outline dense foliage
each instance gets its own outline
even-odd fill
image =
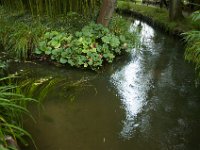
[[[58,17],[57,19],[52,19],[48,17],[44,17],[39,19],[37,18],[33,18],[29,15],[17,13],[10,13],[7,11],[2,7],[0,7],[0,43],[4,50],[11,55],[20,60],[26,60],[31,57],[32,53],[34,50],[38,42],[40,37],[47,31],[50,29],[59,31],[61,30],[69,33],[73,33],[81,29],[84,25],[88,24],[88,18],[82,16],[76,13],[68,13],[67,15]]]
[[[9,136],[13,137],[14,140],[18,140],[24,144],[26,144],[26,139],[25,141],[24,136],[29,136],[27,137],[31,138],[31,135],[29,133],[22,129],[21,121],[22,117],[23,114],[27,114],[30,115],[28,110],[27,109],[27,103],[35,100],[28,98],[27,98],[19,92],[18,87],[10,83],[13,77],[8,77],[6,78],[1,78],[0,81],[0,148],[9,148],[10,144],[9,146],[4,137]]]
[[[2,5],[8,9],[9,11],[24,12],[28,12],[32,14],[33,16],[37,16],[38,17],[48,15],[46,16],[55,17],[63,14],[65,15],[69,12],[75,12],[89,16],[93,16],[98,8],[100,4],[100,0],[55,0],[0,0],[0,5]]]
[[[186,42],[187,42],[187,45],[185,53],[185,59],[189,61],[194,63],[196,65],[196,69],[198,72],[200,78],[200,30],[195,30],[188,32],[184,33]],[[194,23],[195,22],[199,22],[200,18],[200,11],[195,12],[192,16],[193,18]]]
[[[4,9],[0,6],[0,42],[7,53],[12,54],[16,59],[21,60],[25,60],[33,58],[34,53],[41,55],[37,55],[44,60],[52,60],[58,62],[62,64],[68,64],[72,66],[94,69],[98,69],[106,62],[112,62],[116,55],[118,55],[122,52],[129,51],[134,44],[136,36],[128,31],[130,22],[117,15],[113,17],[111,22],[109,28],[106,28],[99,24],[99,25],[89,22],[89,19],[80,15],[76,13],[69,13],[65,16],[62,16],[57,19],[52,19],[47,17],[37,18],[33,18],[29,15],[21,14],[17,13],[15,14],[9,13]]]
[[[91,23],[84,27],[80,32],[76,32],[75,35],[64,33],[66,32],[60,32],[54,31],[46,32],[40,41],[36,49],[35,54],[42,54],[50,57],[51,59],[64,64],[68,63],[72,66],[90,68],[94,69],[98,69],[102,65],[104,61],[108,62],[112,62],[115,57],[115,55],[119,54],[124,50],[128,51],[133,44],[130,43],[134,41],[132,41],[122,34],[116,28],[115,32],[110,32],[108,28],[106,28],[99,24]]]
[[[139,14],[139,16],[143,16],[143,18],[149,18],[145,20],[152,22],[152,25],[158,26],[170,33],[175,34],[183,32],[191,31],[189,30],[194,29],[194,25],[191,23],[191,19],[189,18],[185,18],[181,20],[174,21],[170,21],[169,18],[169,13],[167,9],[162,9],[158,7],[152,7],[144,5],[136,4],[132,2],[130,2],[122,1],[118,0],[118,9],[123,11],[123,10]]]

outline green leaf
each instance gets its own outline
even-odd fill
[[[89,66],[88,65],[87,63],[84,63],[84,66],[85,68]]]
[[[90,51],[88,49],[84,49],[83,48],[82,53],[88,53]]]
[[[103,42],[109,44],[110,42],[110,36],[105,36],[101,38]]]
[[[60,63],[65,64],[67,63],[67,59],[63,58],[60,58]]]
[[[54,36],[58,35],[60,33],[56,31],[51,31],[49,34],[50,38],[52,38]]]
[[[76,65],[75,64],[72,60],[68,60],[68,63],[72,66]]]
[[[121,35],[119,37],[123,44],[125,42],[126,40],[125,36]]]
[[[93,64],[93,60],[91,58],[88,63],[91,67]]]
[[[42,51],[37,48],[35,50],[36,55],[37,54],[42,54]]]
[[[62,52],[61,55],[64,59],[65,58],[68,56],[68,53],[66,52]]]
[[[53,55],[51,55],[51,59],[54,60],[55,60],[55,56]]]
[[[59,48],[61,45],[61,43],[60,42],[56,40],[53,40],[48,43],[48,44],[53,47],[55,48]]]
[[[47,55],[49,55],[53,52],[50,50],[49,50],[45,51],[46,56]]]
[[[81,37],[82,35],[82,33],[80,32],[76,32],[75,35],[77,37]]]
[[[110,40],[110,45],[115,48],[116,46],[117,48],[120,44],[120,42],[118,38],[116,37],[112,37],[111,42]]]
[[[39,42],[38,46],[39,44],[39,47],[45,47],[46,46],[46,42],[44,41],[40,41],[42,42]]]
[[[96,51],[97,53],[96,48],[92,48],[91,50],[90,48],[90,52],[96,53]]]
[[[58,55],[59,53],[60,52],[56,49],[54,50],[52,50],[52,55]]]

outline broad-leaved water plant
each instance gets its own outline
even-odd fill
[[[35,50],[35,54],[42,55],[49,58],[54,61],[56,61],[62,64],[68,64],[72,66],[88,68],[94,69],[98,69],[105,62],[111,63],[115,57],[117,55],[125,51],[129,51],[132,47],[131,41],[123,35],[118,35],[106,28],[99,24],[91,23],[84,27],[81,31],[74,34],[69,34],[64,32],[52,31],[46,32],[42,38],[41,37],[39,44]]]

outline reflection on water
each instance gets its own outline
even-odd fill
[[[135,118],[141,111],[146,102],[147,95],[149,90],[150,90],[151,84],[151,74],[144,72],[144,70],[143,57],[139,55],[135,58],[135,51],[133,51],[132,54],[132,61],[116,72],[111,76],[111,81],[117,89],[120,98],[124,106],[124,108],[126,112],[126,117],[124,121],[123,122],[124,125],[122,130],[120,134],[123,138],[128,139],[132,137],[133,129],[139,125],[139,124],[135,123]],[[144,46],[144,44],[150,46],[152,42],[152,37],[154,36],[154,32],[152,28],[146,24],[142,23],[138,21],[135,21],[131,26],[130,31],[133,31],[139,28],[140,29],[141,37],[140,41]]]
[[[113,84],[117,87],[118,93],[126,111],[126,117],[125,119],[123,128],[121,132],[121,136],[125,138],[130,138],[134,127],[136,127],[139,125],[134,123],[134,119],[141,110],[144,104],[146,99],[149,86],[148,85],[151,77],[144,74],[143,73],[142,66],[140,62],[140,59],[135,60],[137,61],[132,62],[126,66],[121,70],[112,75],[112,80]]]
[[[145,23],[142,23],[141,21],[135,20],[137,21],[133,21],[135,22],[131,24],[130,28],[130,32],[138,31],[140,34],[140,42],[147,45],[151,45],[152,43],[152,39],[154,36],[154,29]]]

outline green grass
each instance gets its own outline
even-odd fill
[[[81,30],[82,27],[87,24],[90,18],[85,17],[80,15],[76,13],[68,13],[67,15],[63,16],[59,16],[56,18],[52,18],[47,16],[39,17],[34,17],[30,14],[18,12],[10,12],[5,9],[1,6],[0,7],[0,43],[3,47],[5,51],[16,59],[21,60],[26,60],[30,58],[31,58],[33,52],[41,36],[47,31],[55,30],[60,31],[68,32],[69,33],[73,33],[76,31]]]
[[[163,27],[162,28],[171,33],[175,32],[175,34],[178,30],[178,33],[185,32],[189,31],[195,28],[195,27],[192,22],[191,18],[183,18],[182,20],[176,21],[170,21],[169,18],[168,12],[166,9],[162,9],[158,7],[142,5],[131,2],[118,1],[118,6],[117,4],[118,9],[123,10],[128,10],[139,13],[140,14],[146,17],[148,17],[156,24],[158,24]]]
[[[73,66],[81,68],[87,68],[97,70],[107,62],[111,63],[117,54],[119,55],[134,47],[135,37],[137,36],[128,32],[129,26],[129,22],[118,15],[114,16],[113,17],[110,24],[110,29],[103,27],[104,26],[94,24],[94,26],[91,25],[94,20],[89,17],[85,17],[77,13],[71,12],[65,16],[60,16],[57,18],[52,18],[47,16],[37,17],[32,16],[31,14],[19,12],[10,12],[6,11],[4,7],[0,7],[0,42],[3,46],[6,51],[13,56],[19,60],[26,60],[29,58],[44,58],[43,60],[52,61],[56,61],[63,64],[67,64]],[[46,38],[49,33],[54,34],[54,33],[58,34],[50,38]],[[107,31],[104,33],[99,30]],[[68,38],[69,42],[65,39]],[[37,56],[34,54],[38,54]]]
[[[27,144],[26,140],[26,137],[32,138],[30,134],[22,128],[22,124],[21,123],[22,119],[22,115],[26,114],[30,116],[30,114],[27,108],[27,104],[36,100],[29,98],[26,97],[20,93],[17,86],[11,83],[11,81],[15,78],[11,77],[6,77],[4,78],[0,78],[0,148],[4,147],[5,148],[9,148],[9,146],[5,140],[5,137],[9,135],[9,136],[13,137],[14,140],[19,140],[22,144]]]

